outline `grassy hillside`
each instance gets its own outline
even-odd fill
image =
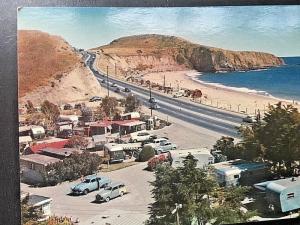
[[[21,97],[41,86],[51,85],[50,82],[51,78],[60,79],[64,73],[70,72],[80,61],[80,57],[73,50],[71,46],[63,39],[61,37],[50,35],[44,32],[31,30],[30,31],[24,30],[18,31],[18,59],[19,81],[19,96]]]

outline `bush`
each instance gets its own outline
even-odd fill
[[[96,154],[92,154],[88,152],[85,152],[81,154],[76,153],[67,158],[62,161],[52,164],[48,165],[46,168],[45,180],[44,185],[55,185],[64,181],[68,181],[75,180],[83,176],[89,175],[97,172],[102,161],[101,160],[100,156]]]
[[[150,146],[145,146],[142,150],[139,155],[139,161],[143,162],[147,161],[155,155],[155,153],[154,149]]]

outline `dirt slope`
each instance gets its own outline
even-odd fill
[[[51,100],[54,102],[63,102],[74,101],[78,99],[83,99],[100,92],[100,88],[96,80],[87,67],[84,67],[84,64],[82,60],[82,55],[75,51],[63,38],[45,33],[40,31],[30,30],[22,30],[18,32],[18,58],[19,80],[19,96],[21,101],[29,99],[36,103],[38,103],[46,99]]]

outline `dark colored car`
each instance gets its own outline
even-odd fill
[[[106,81],[104,79],[100,82],[102,83],[106,83]]]
[[[125,87],[124,92],[130,92],[132,91],[128,88],[126,88]]]
[[[71,110],[73,108],[72,105],[68,104],[65,104],[64,106],[64,110]]]
[[[120,93],[120,88],[118,87],[113,91],[116,93]]]
[[[58,133],[57,137],[60,138],[67,139],[72,137],[73,135],[73,134],[72,130],[66,129],[64,130],[62,130],[62,131]]]
[[[93,96],[92,99],[91,97],[89,101],[92,102],[100,101],[103,99],[101,97],[97,96]]]
[[[75,103],[74,109],[81,109],[82,108],[82,104],[80,103],[76,104]]]
[[[116,83],[112,83],[111,86],[112,87],[117,87]]]

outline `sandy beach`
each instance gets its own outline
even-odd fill
[[[166,86],[172,87],[176,89],[186,88],[189,89],[200,89],[202,92],[204,97],[201,98],[202,103],[220,108],[224,108],[229,110],[243,112],[250,114],[254,114],[258,109],[262,112],[268,109],[268,104],[275,104],[282,100],[275,98],[261,95],[244,91],[233,90],[225,87],[218,87],[210,84],[204,83],[199,82],[194,80],[195,75],[200,74],[196,71],[191,70],[189,71],[159,72],[157,73],[149,73],[143,76],[143,79],[146,80],[163,85],[165,75]],[[281,101],[287,104],[291,104],[291,102]],[[300,108],[299,105],[294,104],[295,107]]]

